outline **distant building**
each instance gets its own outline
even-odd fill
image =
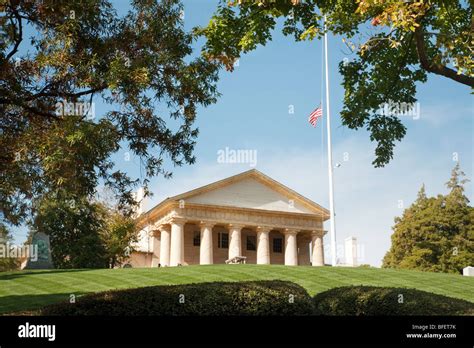
[[[137,251],[130,255],[130,264],[134,267],[148,267],[204,264],[219,264],[235,258],[243,260],[247,263],[262,264],[311,265],[311,258],[314,266],[324,266],[323,221],[330,219],[328,210],[254,169],[173,197],[168,198],[139,216],[140,240]]]
[[[344,266],[347,266],[354,267],[358,266],[357,259],[358,259],[357,250],[357,239],[354,237],[349,237],[345,239],[345,245],[344,249],[345,253],[345,262]]]

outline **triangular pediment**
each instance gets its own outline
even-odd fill
[[[256,170],[251,170],[179,195],[167,199],[177,201],[182,200],[187,203],[196,204],[233,207],[274,211],[293,213],[327,215],[328,211],[324,208],[276,181]]]

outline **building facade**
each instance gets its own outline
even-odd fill
[[[131,267],[146,267],[219,264],[238,257],[247,263],[260,264],[309,265],[320,266],[324,265],[323,222],[329,218],[329,211],[257,170],[250,170],[179,195],[168,198],[138,217],[140,241],[130,259]]]

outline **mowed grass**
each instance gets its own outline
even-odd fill
[[[311,296],[334,287],[353,285],[364,285],[415,288],[421,290],[474,302],[474,278],[457,275],[400,270],[367,268],[323,267],[300,266],[294,267],[275,265],[209,265],[207,266],[191,266],[167,268],[106,269],[88,270],[51,270],[23,271],[0,273],[0,313],[37,309],[45,305],[69,299],[71,295],[80,296],[89,293],[113,289],[134,288],[148,286],[223,281],[270,280],[276,279],[292,281],[304,287]]]

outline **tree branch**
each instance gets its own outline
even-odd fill
[[[459,74],[454,70],[443,65],[434,62],[430,62],[427,56],[426,51],[424,39],[425,34],[424,33],[421,24],[415,31],[415,39],[417,52],[420,62],[422,68],[429,72],[444,76],[462,84],[472,87],[474,87],[474,78],[463,74]]]
[[[17,19],[18,23],[18,38],[14,33],[15,39],[15,44],[12,50],[6,57],[6,61],[8,61],[18,50],[19,46],[23,39],[22,22],[21,17],[16,9],[14,9],[13,12],[14,17]]]
[[[77,98],[86,95],[91,94],[102,91],[108,87],[105,83],[95,88],[93,88],[79,92],[74,93],[66,92],[41,92],[30,96],[24,99],[27,101],[30,101],[36,99],[40,97],[56,97]]]

